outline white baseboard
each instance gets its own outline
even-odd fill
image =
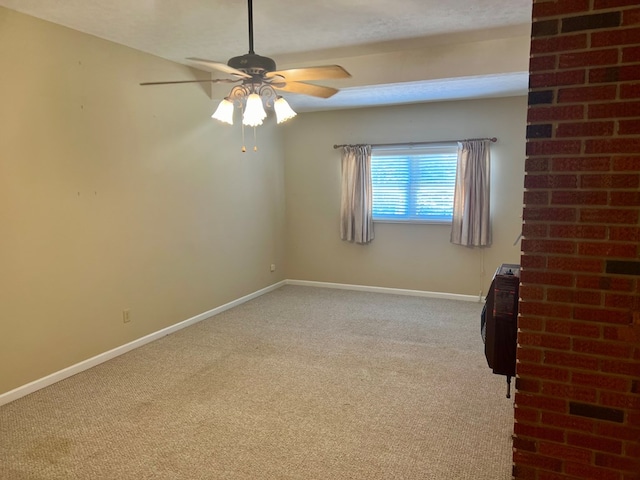
[[[0,395],[0,406],[11,402],[81,372],[163,337],[218,314],[286,285],[288,281],[282,281],[205,312],[173,325],[88,359],[17,388]]]
[[[470,295],[457,294],[437,292],[381,287],[334,283],[310,281],[288,279],[284,282],[288,285],[293,285],[326,288],[360,291],[376,293],[385,293],[389,294],[436,298],[474,302],[479,302],[483,301],[482,297]]]

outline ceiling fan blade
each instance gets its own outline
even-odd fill
[[[329,98],[335,94],[340,90],[333,88],[324,86],[314,85],[306,83],[293,81],[295,82],[288,82],[279,86],[276,84],[272,84],[275,89],[280,90],[323,98]]]
[[[209,79],[207,80],[190,80],[170,81],[148,82],[143,82],[139,84],[143,86],[152,85],[178,84],[189,83],[234,83],[239,80],[225,79]]]
[[[242,78],[250,78],[252,76],[242,71],[229,66],[227,64],[219,62],[204,59],[194,58],[186,58],[190,62],[207,68],[210,70],[216,70],[225,73],[238,76]]]
[[[329,65],[325,66],[321,66],[304,68],[298,68],[269,72],[265,74],[265,78],[272,78],[278,76],[284,78],[286,82],[297,81],[319,80],[332,79],[350,78],[351,76],[344,68],[338,65]]]

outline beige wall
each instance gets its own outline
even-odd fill
[[[209,118],[215,105],[201,84],[154,87],[139,87],[141,81],[196,78],[204,74],[118,45],[0,8],[0,287],[0,394],[284,279],[284,170],[282,137],[271,124],[259,129],[259,152],[240,153],[240,126],[222,126]],[[123,324],[122,309],[130,309],[131,323]],[[270,274],[269,264],[276,263],[278,270]]]
[[[292,123],[276,128],[272,122],[258,130],[259,152],[240,153],[240,128],[223,126],[208,118],[214,106],[207,87],[200,84],[140,88],[140,81],[205,78],[202,73],[140,52],[0,8],[0,326],[0,394],[287,278],[479,295],[486,287],[493,271],[502,262],[518,262],[519,246],[511,246],[520,230],[526,98],[484,100],[301,114]],[[377,224],[374,244],[364,247],[341,242],[338,237],[340,186],[340,155],[333,143],[388,142],[452,139],[496,135],[500,142],[493,145],[492,191],[495,245],[483,252],[449,245],[447,226]],[[132,322],[122,323],[122,310],[129,308]],[[272,262],[279,268],[273,274],[268,269]]]
[[[520,245],[512,246],[520,231],[521,219],[525,149],[526,97],[433,103],[418,105],[311,113],[303,115],[285,128],[286,176],[287,276],[291,279],[331,282],[475,295],[486,292],[494,271],[502,263],[519,263]],[[496,136],[500,140],[492,146],[491,198],[494,244],[483,251],[449,244],[450,227],[439,225],[395,224],[375,223],[376,238],[369,246],[363,246],[342,242],[339,238],[340,180],[340,151],[333,149],[333,144],[409,142]]]

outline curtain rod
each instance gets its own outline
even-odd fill
[[[371,144],[371,147],[382,147],[405,146],[418,146],[434,144],[452,143],[456,143],[461,141],[484,140],[488,140],[493,143],[497,142],[497,137],[485,138],[475,138],[460,140],[428,141],[430,142],[410,142],[400,143],[378,144]],[[342,144],[340,145],[334,145],[333,148],[335,149],[348,146],[352,146],[347,144]]]

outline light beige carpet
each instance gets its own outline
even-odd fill
[[[505,378],[493,375],[485,362],[479,328],[480,304],[455,301],[292,286],[287,286],[0,408],[0,478],[9,480],[88,479],[293,479],[300,480],[377,479],[508,480],[511,476],[512,401],[505,399]]]

